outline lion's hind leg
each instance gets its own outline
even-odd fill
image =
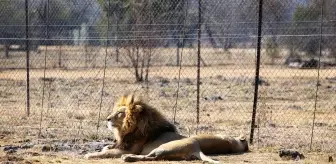
[[[146,161],[163,160],[193,160],[197,159],[212,163],[220,163],[217,161],[213,160],[202,153],[198,141],[192,138],[184,138],[186,139],[177,140],[166,143],[153,150],[147,155],[123,154],[121,158],[126,162]]]
[[[130,162],[143,161],[153,161],[157,159],[155,156],[143,155],[127,154],[123,154],[121,157],[122,160],[126,162]]]
[[[201,161],[211,163],[214,164],[218,164],[221,162],[217,161],[216,161],[205,155],[203,152],[199,151],[198,152],[194,152],[192,155],[198,159],[203,160]]]
[[[148,161],[163,160],[179,160],[183,159],[188,160],[201,160],[205,162],[216,164],[219,164],[219,161],[216,161],[212,159],[204,154],[199,150],[192,153],[190,155],[176,154],[172,156],[166,156],[168,155],[163,152],[165,151],[153,150],[150,154],[146,155],[145,155],[125,154],[121,156],[121,159],[126,162]]]
[[[186,153],[177,152],[173,150],[171,150],[163,149],[160,145],[160,147],[153,150],[148,154],[146,155],[125,154],[121,156],[121,159],[126,162],[130,162],[145,161],[149,161],[166,160],[177,160],[188,159],[191,157],[187,157]]]

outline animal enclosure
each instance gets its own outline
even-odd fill
[[[0,0],[0,140],[0,145],[8,144],[17,139],[23,140],[27,139],[34,144],[62,144],[69,141],[73,145],[65,150],[80,155],[86,142],[101,141],[110,141],[112,137],[107,128],[105,118],[112,110],[115,101],[124,93],[136,92],[142,95],[144,100],[154,106],[178,127],[179,132],[185,135],[204,133],[218,133],[234,136],[245,134],[253,143],[253,148],[273,153],[282,148],[311,152],[335,153],[336,147],[336,2],[331,0],[230,0],[226,1],[206,0],[174,0],[170,1],[152,0],[139,1],[96,0]]]

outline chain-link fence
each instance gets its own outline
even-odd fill
[[[149,103],[155,106],[177,125],[180,132],[187,135],[196,133],[220,133],[234,136],[242,133],[248,136],[258,148],[269,148],[275,151],[282,147],[318,151],[331,152],[336,150],[336,102],[336,1],[332,0],[177,0],[145,0],[141,1],[129,0],[0,0],[0,7],[0,102],[0,137],[30,137],[40,139],[93,139],[111,137],[105,125],[105,119],[117,98],[126,92],[140,91]]]

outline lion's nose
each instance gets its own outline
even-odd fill
[[[111,121],[112,119],[111,118],[107,118],[107,121]]]

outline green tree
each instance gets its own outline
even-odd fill
[[[64,37],[70,37],[61,35],[70,35],[71,33],[65,33],[62,31],[69,31],[80,27],[72,25],[79,25],[84,22],[86,22],[90,19],[90,15],[86,13],[88,13],[90,7],[95,6],[91,3],[86,3],[92,0],[71,0],[67,1],[61,0],[35,0],[33,1],[29,0],[28,3],[29,31],[29,36],[36,38],[41,38],[45,37],[46,30],[46,26],[42,26],[47,24],[55,26],[49,26],[49,37],[55,37],[53,36]],[[7,38],[0,41],[0,43],[5,45],[5,57],[9,57],[9,48],[11,44],[25,45],[24,39],[12,39],[15,38],[25,38],[25,1],[21,0],[13,2],[9,0],[1,1],[0,2],[0,20],[1,24],[0,29],[0,38]],[[31,41],[31,47],[37,47],[40,41]]]
[[[298,6],[295,10],[293,16],[293,27],[292,34],[297,35],[309,35],[318,34],[319,32],[319,28],[317,28],[320,23],[319,24],[320,12],[321,4],[319,0],[315,0],[310,3],[306,6]],[[296,38],[291,38],[292,41],[291,41],[294,46],[300,50],[304,51],[306,52],[308,56],[313,57],[316,55],[316,52],[318,48],[319,42],[319,41],[318,37],[294,37]]]
[[[325,0],[324,3],[324,17],[324,25],[328,26],[329,27],[336,27],[336,21],[333,20],[336,20],[336,1],[327,1]],[[324,47],[330,49],[330,55],[333,59],[333,62],[336,63],[336,37],[334,36],[323,37]],[[332,34],[336,34],[336,28],[326,28],[328,29],[324,32],[327,33]]]
[[[265,22],[263,25],[266,35],[269,35],[270,37],[265,39],[265,44],[266,54],[269,56],[271,60],[271,64],[274,64],[275,58],[279,56],[279,49],[278,40],[277,36],[281,30],[283,24],[280,22],[284,22],[289,17],[287,9],[288,9],[288,4],[290,4],[290,0],[266,0],[268,1],[264,1],[263,10],[263,17],[264,15],[263,21]]]
[[[32,8],[34,15],[36,24],[47,25],[53,25],[48,27],[50,32],[47,37],[69,37],[61,35],[69,35],[69,33],[65,33],[62,31],[69,31],[80,28],[81,24],[89,21],[89,17],[91,16],[86,13],[90,13],[91,7],[95,5],[91,3],[87,0],[71,0],[67,1],[61,0],[39,0]],[[45,32],[46,30],[44,25],[44,29],[39,29],[36,35],[40,35],[45,36]],[[47,44],[52,44],[51,42]]]
[[[0,20],[1,24],[0,29],[0,37],[6,39],[0,40],[1,44],[4,44],[5,50],[5,57],[8,58],[9,56],[9,49],[10,45],[19,42],[22,44],[23,42],[24,44],[23,39],[21,42],[13,39],[11,38],[24,38],[25,34],[25,27],[23,26],[25,21],[24,1],[19,1],[16,3],[14,3],[10,1],[0,1],[0,8],[1,6],[0,13]]]

